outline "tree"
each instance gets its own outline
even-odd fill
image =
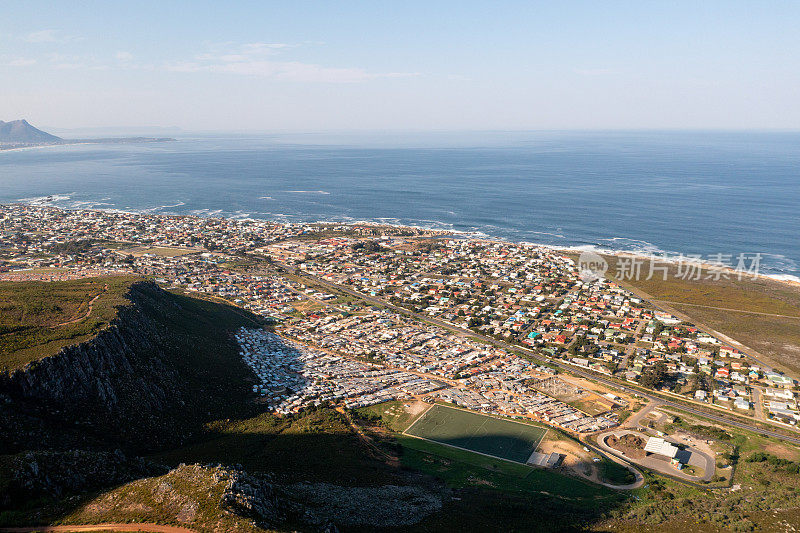
[[[666,364],[662,361],[658,361],[651,367],[644,370],[639,378],[639,382],[642,386],[653,389],[660,387],[663,383],[667,375],[667,369]]]

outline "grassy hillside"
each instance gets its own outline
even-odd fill
[[[154,461],[172,466],[182,463],[211,463],[240,464],[251,473],[270,473],[285,482],[304,481],[371,485],[399,481],[398,473],[384,462],[371,456],[368,449],[359,440],[342,414],[331,409],[319,409],[288,417],[278,417],[266,412],[246,419],[219,420],[208,425],[203,436],[192,444],[153,456]]]
[[[393,412],[381,425],[376,419],[388,406],[343,413],[329,408],[312,409],[290,417],[278,417],[264,411],[249,392],[253,376],[240,359],[231,332],[243,325],[258,325],[258,318],[236,307],[160,290],[155,285],[119,279],[43,284],[14,284],[15,298],[3,299],[3,324],[29,327],[5,334],[28,334],[28,349],[37,347],[32,331],[49,331],[51,326],[79,317],[78,321],[61,327],[80,331],[81,324],[102,319],[104,326],[133,307],[149,329],[148,342],[131,360],[135,373],[149,384],[161,380],[167,395],[163,408],[146,412],[141,383],[120,375],[107,376],[122,407],[121,426],[91,405],[79,406],[86,418],[69,418],[69,410],[48,415],[17,402],[0,403],[0,427],[10,422],[1,444],[14,450],[0,456],[0,492],[20,489],[11,470],[22,464],[25,480],[42,473],[42,492],[26,499],[26,506],[0,508],[0,525],[136,521],[191,525],[199,530],[254,531],[252,523],[220,510],[220,499],[224,487],[211,470],[178,464],[240,464],[249,474],[262,475],[276,483],[323,482],[346,486],[412,485],[448,491],[444,509],[401,531],[560,531],[600,526],[599,530],[626,531],[669,528],[675,531],[761,528],[797,518],[800,448],[733,430],[727,445],[741,457],[733,481],[743,487],[737,491],[704,491],[669,480],[649,477],[647,486],[632,493],[615,492],[556,472],[517,465],[403,436],[386,429],[403,430],[414,418]],[[148,464],[162,464],[177,470],[156,477],[132,461],[143,454]],[[85,472],[89,460],[95,467],[92,476],[77,484],[69,471],[73,463]],[[81,490],[54,490],[53,484],[62,478]],[[81,318],[107,281],[110,289],[101,293],[90,316]],[[127,458],[113,452],[118,447],[126,448]],[[778,507],[783,511],[773,517],[767,510]],[[661,292],[675,300],[681,294]],[[102,451],[75,452],[76,448]],[[788,296],[783,303],[794,305]]]
[[[639,492],[639,499],[609,513],[610,519],[603,522],[601,530],[619,532],[650,531],[669,531],[677,533],[732,531],[790,531],[800,516],[800,447],[772,438],[765,437],[727,427],[724,433],[714,433],[722,437],[713,441],[718,466],[734,464],[732,489],[704,490],[669,479],[648,474],[648,488]],[[681,412],[679,425],[707,438],[702,429],[707,422]],[[671,422],[656,427],[670,433]],[[730,476],[730,469],[725,468],[720,475],[724,477]]]
[[[18,453],[27,449],[49,450],[91,445],[105,450],[117,446],[134,453],[176,445],[199,433],[204,423],[221,418],[248,415],[253,409],[251,386],[255,378],[240,358],[233,333],[239,326],[258,326],[261,319],[237,307],[166,292],[151,283],[143,283],[133,278],[114,277],[90,280],[44,283],[3,283],[2,317],[7,329],[2,342],[2,360],[7,368],[19,368],[25,363],[56,353],[64,345],[74,345],[72,355],[49,359],[28,370],[28,379],[0,381],[0,395],[8,398],[0,407],[0,454]],[[26,393],[20,386],[33,382]],[[94,300],[90,314],[87,302]],[[116,329],[106,329],[113,320]],[[119,332],[109,338],[109,332]]]
[[[0,282],[0,372],[17,369],[32,361],[56,354],[62,347],[85,341],[107,326],[117,316],[117,307],[129,304],[124,295],[135,278],[121,276],[58,282]]]
[[[262,475],[272,482],[282,484],[327,482],[347,487],[374,487],[390,485],[410,485],[449,494],[444,509],[427,517],[417,524],[387,531],[485,531],[502,529],[508,531],[572,531],[601,519],[606,513],[623,505],[629,496],[554,473],[486,459],[481,456],[420,441],[411,444],[384,437],[361,419],[359,429],[368,434],[373,444],[367,444],[351,426],[345,414],[323,407],[282,419],[266,413],[247,419],[218,421],[209,425],[205,434],[193,444],[148,457],[153,461],[167,464],[176,469],[164,476],[143,478],[94,496],[54,503],[43,511],[47,522],[72,523],[132,521],[188,525],[201,530],[253,531],[249,523],[220,510],[220,496],[223,486],[204,469],[181,467],[181,464],[240,464],[249,474]],[[375,531],[371,528],[340,528],[341,531]],[[299,531],[318,531],[300,527]]]

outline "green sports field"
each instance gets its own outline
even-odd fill
[[[480,453],[524,464],[543,438],[546,430],[542,428],[509,420],[498,418],[436,404],[406,430],[406,434]]]

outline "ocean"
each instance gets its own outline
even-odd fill
[[[573,248],[696,256],[736,261],[739,254],[760,254],[761,273],[800,280],[800,133],[734,132],[544,132],[522,133],[487,132],[483,133],[365,134],[180,135],[176,142],[153,144],[63,146],[0,152],[0,203],[23,202],[67,208],[108,209],[151,213],[267,219],[290,222],[332,221],[341,222],[369,221],[452,230],[480,236]]]

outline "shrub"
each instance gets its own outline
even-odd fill
[[[791,474],[800,474],[800,463],[785,459],[763,452],[755,452],[746,459],[746,462],[753,463],[766,463],[775,468],[783,470]]]

